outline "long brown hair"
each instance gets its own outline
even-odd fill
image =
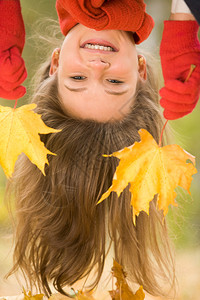
[[[99,123],[94,121],[77,119],[67,114],[63,109],[58,94],[56,76],[49,77],[49,62],[43,69],[33,101],[37,103],[37,112],[42,114],[42,118],[47,125],[57,129],[63,129],[60,133],[46,135],[41,137],[46,146],[50,151],[55,152],[58,156],[49,156],[49,164],[45,167],[46,177],[26,157],[22,155],[18,161],[15,173],[9,184],[9,191],[14,191],[16,204],[16,222],[15,235],[14,266],[11,273],[21,268],[31,287],[36,286],[49,297],[51,293],[50,284],[51,281],[58,292],[65,294],[64,286],[71,285],[91,272],[95,266],[97,270],[96,277],[89,287],[97,286],[102,273],[106,257],[107,245],[112,243],[114,247],[115,258],[124,268],[128,275],[128,279],[143,286],[146,291],[153,295],[164,295],[163,283],[168,281],[171,288],[174,282],[173,260],[169,244],[166,223],[161,212],[156,210],[156,197],[151,203],[149,216],[142,211],[136,219],[136,227],[133,223],[129,187],[124,190],[118,199],[114,191],[102,204],[96,205],[101,196],[111,185],[113,175],[118,164],[118,158],[105,158],[101,154],[108,154],[128,146],[139,140],[138,130],[142,128],[147,129],[158,142],[163,122],[158,106],[158,87],[152,69],[148,66],[147,82],[138,82],[135,100],[130,113],[123,116],[123,120],[104,123]]]

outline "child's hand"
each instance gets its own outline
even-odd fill
[[[0,53],[0,97],[3,98],[12,100],[17,99],[21,97],[23,97],[26,92],[26,88],[21,86],[19,86],[23,83],[27,76],[27,74],[24,61],[20,54],[18,47],[14,47],[9,50]]]
[[[163,35],[160,50],[161,61],[165,86],[160,91],[161,98],[160,103],[164,110],[164,117],[170,120],[177,119],[192,112],[198,101],[200,92],[200,45],[197,37],[198,29],[198,25],[196,21],[165,21]],[[191,65],[195,65],[195,68],[189,78],[187,78]]]
[[[26,92],[26,88],[22,86],[20,86],[15,89],[10,91],[4,90],[1,86],[0,89],[0,98],[3,98],[9,100],[15,100],[20,98],[24,96]]]
[[[21,97],[26,93],[26,89],[24,87],[20,86],[26,78],[27,74],[24,61],[21,55],[24,47],[25,39],[25,29],[21,11],[20,0],[0,0],[0,61],[0,97],[7,99],[17,99]]]
[[[195,107],[198,101],[200,93],[200,77],[198,81],[197,79],[191,76],[191,78],[186,82],[182,82],[178,80],[170,80],[166,82],[165,87],[164,87],[160,90],[160,94],[161,98],[160,103],[164,110],[163,114],[166,119],[171,120],[177,119],[182,117],[192,112],[192,111]]]

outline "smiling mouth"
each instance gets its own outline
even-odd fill
[[[108,47],[103,45],[93,44],[87,43],[84,47],[84,48],[96,50],[100,50],[114,52],[114,49],[112,47],[108,46]]]
[[[101,51],[108,52],[118,52],[118,49],[112,44],[106,41],[102,40],[87,40],[89,41],[85,41],[80,47],[85,49]]]

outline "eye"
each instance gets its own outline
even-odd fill
[[[125,82],[113,79],[107,79],[107,81],[113,84],[121,84]]]
[[[87,78],[84,76],[73,76],[71,77],[70,78],[77,81],[81,81]]]

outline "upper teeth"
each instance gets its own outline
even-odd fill
[[[114,51],[114,49],[113,48],[108,46],[108,47],[101,45],[95,45],[88,43],[85,45],[85,48],[93,49],[97,50],[95,49],[106,51]]]

